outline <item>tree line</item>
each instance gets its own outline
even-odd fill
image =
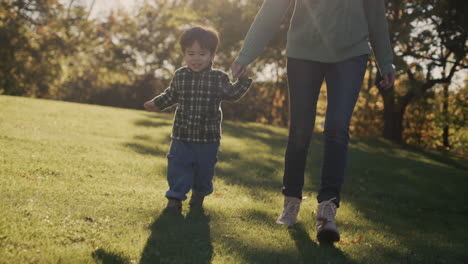
[[[181,31],[194,24],[209,25],[220,31],[221,41],[214,66],[227,71],[240,48],[244,37],[263,0],[238,1],[234,0],[156,0],[139,3],[133,10],[118,9],[104,17],[90,18],[91,8],[71,0],[66,3],[56,0],[8,0],[0,2],[0,94],[35,97],[139,109],[144,101],[159,93],[167,87],[175,69],[182,66],[182,53],[176,42]],[[468,10],[466,1],[450,0],[386,0],[390,34],[394,49],[398,80],[391,90],[382,90],[377,84],[381,78],[374,61],[369,62],[365,80],[352,121],[351,131],[352,135],[381,136],[396,142],[465,152],[468,140],[466,128],[467,102],[466,69],[468,68],[467,51],[468,22],[465,15]],[[263,53],[250,67],[251,74],[259,79],[244,98],[236,104],[225,103],[224,112],[226,118],[288,126],[288,99],[285,70],[285,42],[292,7]],[[318,106],[317,128],[321,129],[326,105],[326,94],[322,92]]]

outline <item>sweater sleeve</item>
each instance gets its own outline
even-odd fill
[[[276,30],[282,22],[284,15],[288,9],[291,1],[289,0],[265,0],[250,28],[246,36],[238,57],[234,60],[244,66],[246,66],[258,57],[272,37]]]
[[[393,62],[393,53],[389,37],[389,33],[385,11],[385,5],[384,0],[364,0],[365,2],[366,10],[365,10],[368,22],[369,38],[378,66],[382,75],[390,73],[395,71],[395,70],[392,64]]]
[[[152,99],[153,103],[161,110],[163,110],[177,103],[178,103],[177,97],[176,84],[176,80],[175,82],[176,77],[174,77],[171,81],[169,87],[164,90],[161,94]]]

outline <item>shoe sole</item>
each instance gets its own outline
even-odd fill
[[[340,236],[339,233],[336,232],[331,230],[321,230],[317,235],[317,240],[321,243],[332,243],[337,242],[340,240]]]
[[[276,221],[276,224],[283,225],[290,227],[295,225],[297,223],[287,223],[279,221]]]

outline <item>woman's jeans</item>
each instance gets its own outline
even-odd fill
[[[309,145],[314,127],[316,115],[316,106],[321,86],[325,78],[327,88],[327,106],[324,131],[324,152],[321,173],[321,180],[319,192],[317,198],[319,202],[335,198],[334,202],[339,206],[340,192],[344,177],[347,160],[347,155],[349,136],[349,127],[352,114],[361,88],[368,58],[367,54],[335,63],[326,63],[290,58],[287,63],[287,70],[290,104],[290,122],[288,143],[285,158],[285,168],[283,182],[283,195],[302,198],[302,191],[304,183],[304,173]]]

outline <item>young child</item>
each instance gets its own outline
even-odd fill
[[[212,180],[221,136],[221,125],[222,115],[220,104],[223,100],[234,101],[239,99],[246,93],[252,82],[247,76],[247,70],[241,73],[237,82],[231,83],[227,74],[221,71],[212,69],[213,61],[219,40],[217,32],[210,28],[196,26],[185,31],[180,37],[179,42],[181,46],[186,66],[176,70],[169,87],[162,93],[144,104],[144,108],[149,111],[163,110],[177,104],[171,138],[172,140],[168,156],[167,176],[169,188],[165,195],[168,200],[167,209],[173,209],[180,212],[182,208],[182,202],[187,198],[186,194],[192,189],[192,194],[189,204],[192,208],[197,207],[201,208],[205,197],[213,192]]]

